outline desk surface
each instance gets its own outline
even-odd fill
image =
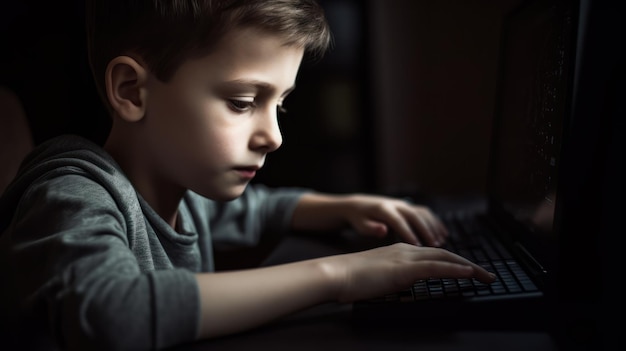
[[[302,311],[259,328],[250,331],[216,339],[206,340],[174,348],[173,350],[317,350],[327,351],[334,350],[435,350],[440,351],[499,350],[516,351],[514,350],[552,351],[558,349],[555,339],[546,332],[505,331],[447,330],[420,330],[409,325],[396,326],[386,325],[362,327],[352,319],[352,306],[348,304],[323,304]],[[353,237],[347,234],[337,240],[333,239],[315,241],[299,236],[285,240],[263,264],[270,265],[364,249],[381,243],[366,241],[355,242]]]
[[[330,305],[320,305],[266,326],[244,333],[216,339],[203,341],[179,347],[174,350],[304,350],[340,351],[355,350],[383,350],[387,351],[404,350],[467,351],[473,350],[542,351],[552,351],[557,350],[556,342],[549,334],[540,332],[488,331],[428,331],[412,330],[409,325],[402,328],[390,328],[383,326],[366,330],[355,327],[350,318],[350,306]]]

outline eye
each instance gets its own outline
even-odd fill
[[[245,100],[229,99],[228,102],[228,106],[235,112],[241,113],[246,112],[256,107],[256,104],[254,100]]]

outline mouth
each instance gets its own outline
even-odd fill
[[[235,167],[234,169],[242,178],[251,179],[256,175],[256,172],[261,168],[258,166],[243,166],[241,167]]]

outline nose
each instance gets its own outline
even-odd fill
[[[250,141],[250,147],[252,150],[259,151],[266,153],[272,152],[278,149],[282,143],[282,136],[278,122],[276,109],[268,109],[256,116],[255,121],[256,119],[255,129]]]

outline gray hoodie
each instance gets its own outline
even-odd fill
[[[279,236],[287,231],[293,210],[303,189],[270,189],[259,185],[249,186],[241,197],[231,202],[217,203],[188,190],[180,204],[178,227],[176,231],[157,215],[135,190],[116,163],[101,147],[77,136],[62,136],[44,143],[28,156],[16,178],[0,199],[0,270],[2,319],[1,330],[12,332],[7,337],[15,343],[16,349],[68,349],[72,350],[159,349],[194,340],[199,328],[199,297],[194,272],[213,272],[213,245],[254,247],[262,236]]]

